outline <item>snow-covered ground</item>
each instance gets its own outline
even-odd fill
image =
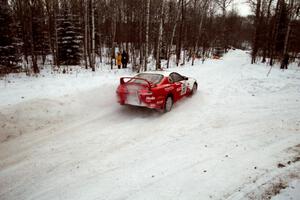
[[[272,200],[291,200],[295,199],[296,200],[300,199],[300,181],[298,180],[291,182],[288,187],[280,191],[280,194],[276,195]]]
[[[198,80],[199,90],[197,94],[176,104],[171,112],[164,114],[144,108],[121,106],[116,103],[115,91],[121,75],[130,75],[129,70],[99,71],[95,73],[90,72],[76,71],[69,75],[45,73],[38,77],[21,77],[9,76],[0,80],[0,199],[106,199],[150,199],[174,199],[267,199],[272,197],[276,199],[285,198],[299,199],[300,149],[300,71],[297,67],[283,72],[275,67],[267,78],[268,67],[260,65],[250,65],[248,56],[245,52],[237,50],[229,52],[222,60],[209,60],[202,64],[198,61],[195,66],[180,67],[171,69],[188,76],[192,76]]]

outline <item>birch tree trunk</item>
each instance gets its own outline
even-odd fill
[[[180,59],[181,55],[182,41],[183,30],[184,22],[184,0],[181,0],[181,19],[180,26],[179,35],[177,39],[176,52],[176,66],[179,66]]]
[[[279,24],[281,12],[281,8],[280,4],[285,0],[278,0],[277,3],[276,7],[275,14],[274,18],[275,20],[274,24],[272,28],[272,40],[271,49],[269,65],[272,66],[273,66],[274,62],[274,53],[276,53],[276,39],[278,34]]]
[[[89,67],[93,69],[92,52],[92,40],[91,25],[90,23],[91,19],[90,15],[88,13],[90,12],[89,8],[90,6],[91,0],[87,0],[87,13],[86,11],[87,19],[87,52],[89,63]]]
[[[146,13],[146,35],[145,48],[144,67],[142,71],[147,71],[148,57],[149,41],[149,31],[150,15],[150,0],[147,0]]]
[[[164,0],[162,0],[162,2],[160,14],[160,21],[159,25],[158,38],[156,50],[156,70],[159,69],[161,69],[160,54],[161,51],[160,50],[161,45],[162,41],[163,28],[164,14],[163,16],[164,10]]]
[[[289,20],[287,29],[285,39],[284,45],[283,56],[288,53],[288,47],[289,39],[292,27],[292,22],[294,19],[294,17],[295,13],[293,12],[294,0],[290,0],[289,7],[289,17],[288,21]]]
[[[144,51],[143,46],[144,48],[143,43],[143,38],[142,29],[143,31],[142,24],[143,24],[142,21],[144,20],[140,19],[139,20],[139,67],[138,72],[140,72],[142,70],[143,66],[144,62],[143,64],[144,60],[143,53]]]
[[[115,58],[115,45],[114,41],[115,43],[116,29],[116,15],[115,8],[113,8],[113,14],[111,28],[112,32],[111,30],[112,34],[111,32],[112,36],[111,34],[111,69],[113,69],[113,61]]]
[[[98,36],[99,40],[98,44],[99,42],[99,47],[97,48],[99,48],[97,52],[98,52],[100,61],[100,63],[104,62],[102,60],[102,39],[101,37],[102,35],[100,27],[101,27],[101,20],[98,19]],[[101,14],[101,10],[99,5],[99,3],[97,8],[98,10],[98,15],[100,18]]]
[[[256,58],[258,49],[258,40],[259,30],[260,32],[259,27],[260,12],[261,4],[261,0],[257,0],[256,10],[255,23],[255,33],[253,41],[252,54],[251,64],[254,64],[256,62]]]
[[[54,29],[55,35],[55,49],[56,65],[58,67],[60,67],[60,62],[58,58],[58,52],[59,54],[58,45],[58,36],[57,25],[57,21],[56,8],[58,11],[59,7],[58,0],[55,0],[54,11],[53,10],[54,14],[54,27],[55,31]]]
[[[198,55],[199,45],[199,41],[202,34],[203,21],[206,14],[209,3],[208,4],[209,0],[204,0],[202,9],[200,9],[202,12],[201,17],[199,23],[198,31],[198,35],[196,41],[195,47],[196,49],[194,53],[196,53],[196,55]],[[195,56],[192,56],[192,67],[194,64]]]
[[[85,66],[87,70],[88,68],[88,58],[87,60],[88,53],[88,49],[87,51],[88,47],[88,0],[85,0],[84,3],[84,10],[85,8],[84,17],[85,30],[84,39],[84,54]]]
[[[183,47],[183,56],[181,66],[184,66],[185,64],[186,59],[187,55],[186,57],[187,51],[187,47],[186,49],[187,45],[187,26],[185,26],[184,34]]]
[[[180,17],[180,0],[178,3],[177,9],[177,13],[175,23],[173,27],[171,38],[170,42],[170,46],[167,51],[167,68],[169,68],[170,52],[172,49],[173,44],[176,30]]]
[[[177,19],[173,27],[171,39],[170,44],[170,46],[167,51],[167,68],[169,68],[170,53],[170,52],[172,49],[174,39],[175,35],[176,28],[177,28],[178,21]]]

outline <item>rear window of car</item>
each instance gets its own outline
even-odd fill
[[[163,78],[163,75],[159,74],[143,73],[141,73],[139,74],[134,77],[139,78],[145,79],[151,83],[156,84],[160,83]],[[132,80],[136,83],[143,83],[143,81],[142,80],[134,79],[136,80]]]

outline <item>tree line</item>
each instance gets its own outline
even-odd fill
[[[254,22],[253,22],[255,29],[253,36],[252,49],[252,63],[258,62],[259,57],[263,63],[267,62],[271,66],[277,61],[282,61],[289,53],[292,59],[299,58],[300,46],[300,23],[299,19],[300,15],[300,0],[250,0],[249,3],[250,3],[255,14]]]
[[[184,65],[186,61],[193,61],[197,58],[203,59],[209,55],[213,48],[221,48],[225,52],[230,48],[252,48],[252,63],[257,62],[261,57],[263,62],[267,62],[271,65],[277,60],[281,60],[284,54],[289,53],[297,56],[300,51],[299,0],[250,0],[248,4],[252,6],[253,14],[245,17],[239,15],[233,4],[233,0],[0,0],[0,71],[6,73],[19,69],[18,65],[23,64],[30,72],[39,73],[41,65],[46,62],[47,56],[51,55],[51,60],[53,67],[57,67],[73,65],[82,65],[95,71],[96,64],[102,62],[109,63],[113,69],[116,52],[123,50],[129,53],[132,68],[137,71],[144,71],[149,69],[149,58],[155,59],[156,69],[161,68],[161,60],[166,60],[166,67],[170,66],[170,56],[175,54],[177,66]]]

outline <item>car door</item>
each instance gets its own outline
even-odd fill
[[[174,72],[170,74],[170,78],[172,79],[175,90],[175,96],[174,94],[175,100],[175,101],[179,100],[181,98],[186,95],[187,89],[187,84],[184,77],[179,74],[175,72]]]
[[[181,91],[180,93],[181,97],[186,96],[187,93],[188,83],[186,79],[187,78],[177,73],[179,77],[179,81],[181,84]]]

